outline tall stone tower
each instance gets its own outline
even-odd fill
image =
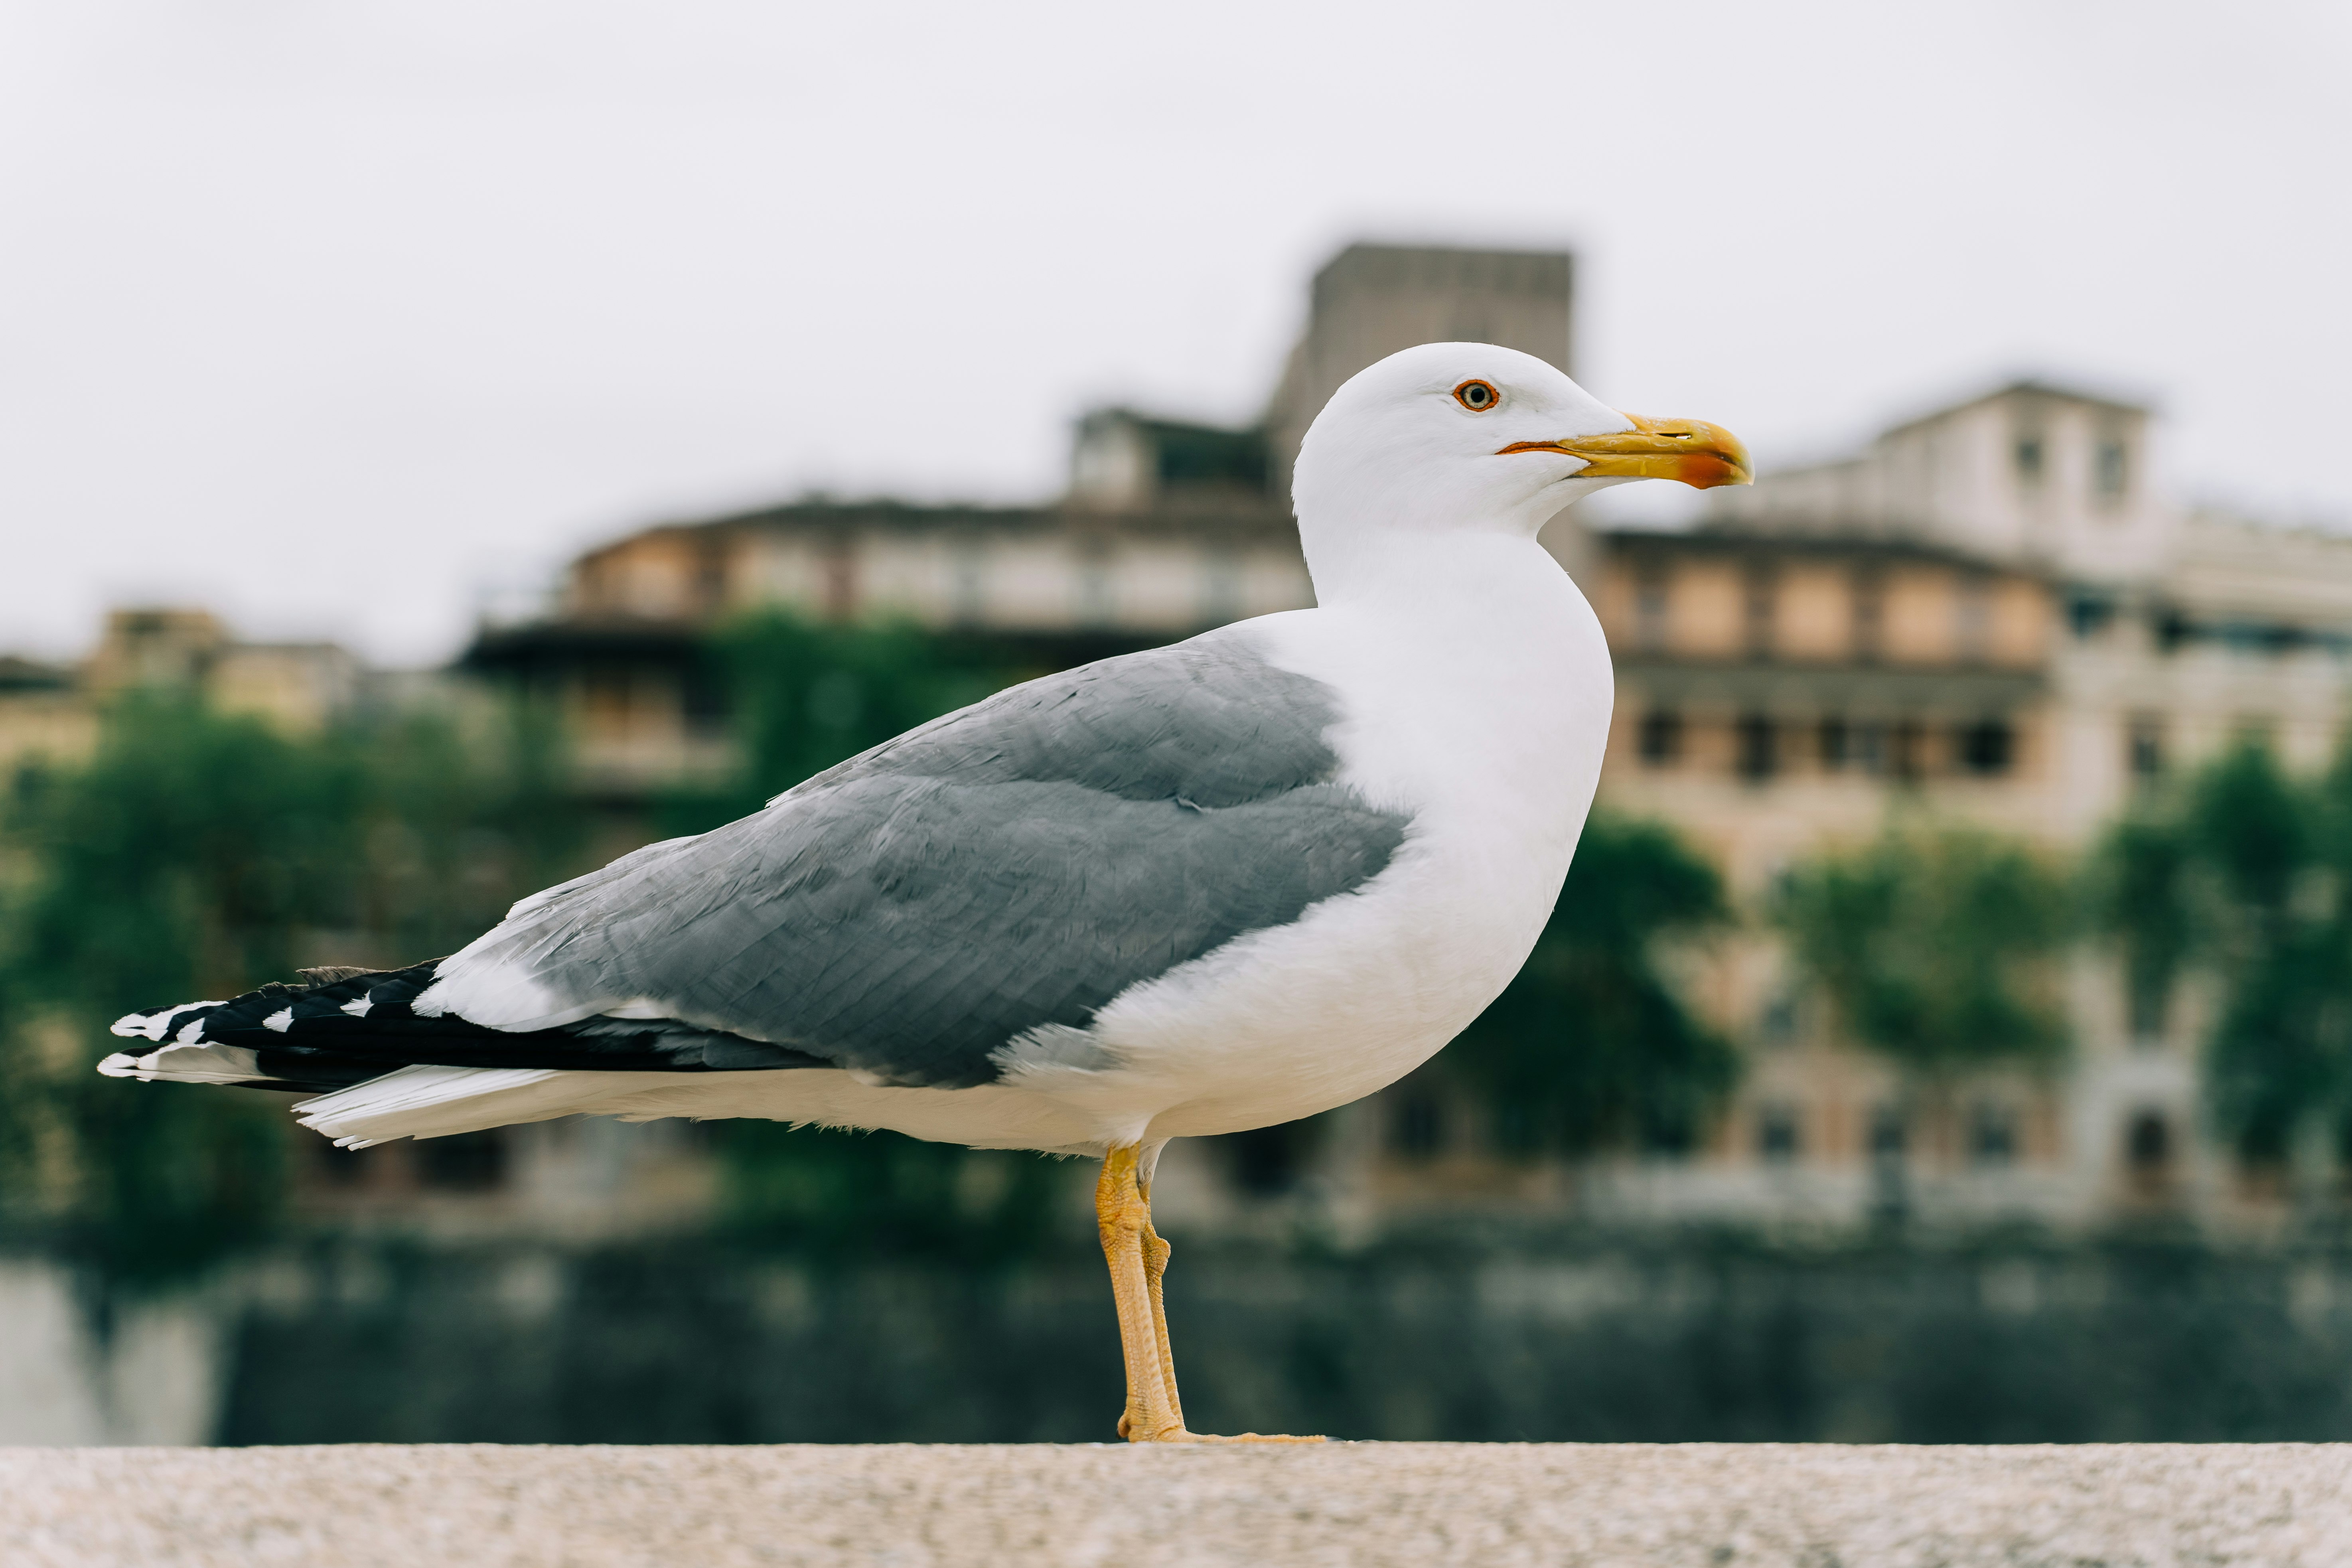
[[[1270,489],[1286,501],[1294,459],[1307,426],[1338,387],[1358,371],[1399,350],[1429,342],[1482,342],[1521,350],[1570,372],[1573,259],[1568,253],[1388,246],[1359,243],[1345,248],[1314,277],[1307,331],[1292,353],[1265,415]]]

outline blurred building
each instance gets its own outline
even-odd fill
[[[0,657],[0,774],[12,773],[19,763],[38,757],[76,758],[86,754],[95,742],[97,715],[81,689],[76,668],[14,656]]]
[[[1588,531],[1571,513],[1545,536],[1596,602],[1617,658],[1619,699],[1601,802],[1668,821],[1723,866],[1736,900],[1755,908],[1781,868],[1829,844],[1867,837],[1895,810],[1921,810],[2063,849],[2080,848],[2144,786],[2253,732],[2297,764],[2317,765],[2344,728],[2352,680],[2352,542],[2183,511],[2152,489],[2147,409],[2068,386],[2021,382],[1895,426],[1853,458],[1717,492],[1696,527]],[[1079,421],[1065,497],[1035,509],[989,509],[806,500],[740,516],[650,528],[580,558],[549,618],[483,630],[468,661],[527,676],[563,697],[591,784],[624,795],[728,763],[721,705],[695,673],[698,639],[723,616],[764,603],[842,620],[887,616],[1031,640],[1041,665],[1064,665],[1310,601],[1285,496],[1298,437],[1338,384],[1390,351],[1437,338],[1496,341],[1570,366],[1573,267],[1565,254],[1352,246],[1316,275],[1307,327],[1257,426],[1226,430],[1110,407]],[[2072,1226],[2147,1210],[2259,1223],[2266,1213],[2201,1131],[2196,1049],[2207,1026],[2193,985],[2164,1006],[2131,1005],[2114,966],[2085,952],[2068,978],[2074,1053],[2055,1073],[1993,1072],[1922,1100],[1877,1059],[1835,1038],[1772,938],[1751,926],[1689,962],[1696,1000],[1746,1052],[1749,1071],[1711,1142],[1694,1157],[1548,1168],[1502,1157],[1481,1109],[1428,1073],[1331,1117],[1311,1140],[1241,1140],[1171,1152],[1175,1193],[1216,1206],[1307,1184],[1366,1212],[1468,1204],[1573,1205],[1594,1215],[1852,1222],[1873,1211],[1899,1172],[1906,1205],[1927,1218],[2023,1217]]]
[[[17,658],[0,658],[0,777],[36,756],[70,762],[87,755],[97,741],[99,711],[126,691],[150,688],[197,691],[222,711],[255,714],[293,732],[312,732],[362,700],[372,676],[350,651],[333,643],[253,643],[237,640],[218,618],[204,609],[143,606],[111,611],[96,650],[79,665],[55,665]]]
[[[1898,807],[1976,824],[2061,849],[2081,849],[2143,789],[2246,736],[2264,739],[2293,766],[2322,766],[2344,731],[2352,691],[2352,541],[2185,513],[2149,489],[2148,410],[2087,392],[2021,382],[1894,428],[1850,461],[1769,475],[1751,489],[1713,491],[1705,519],[1688,531],[1607,534],[1593,595],[1618,659],[1619,698],[1602,798],[1671,820],[1719,860],[1738,900],[1754,908],[1780,869],[1824,844],[1867,835]],[[2085,952],[2069,979],[2073,1058],[2060,1075],[1990,1074],[1923,1111],[1886,1067],[1833,1040],[1770,939],[1749,934],[1705,969],[1706,1003],[1749,1050],[1750,1072],[1708,1158],[1690,1165],[1622,1171],[1610,1199],[1643,1212],[1859,1214],[1894,1159],[1925,1176],[1912,1194],[1928,1211],[2080,1222],[2120,1212],[2179,1207],[2218,1219],[2259,1220],[2264,1213],[2202,1131],[2197,1050],[2210,1025],[2194,987],[2133,1004],[2118,966]]]

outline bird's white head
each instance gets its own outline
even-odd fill
[[[1354,375],[1338,390],[1307,430],[1295,468],[1293,499],[1309,558],[1355,552],[1348,545],[1372,533],[1499,533],[1530,540],[1550,518],[1591,491],[1642,478],[1671,479],[1700,488],[1750,482],[1748,454],[1729,432],[1704,422],[1645,418],[1612,410],[1553,366],[1531,355],[1488,343],[1428,343],[1394,353]]]

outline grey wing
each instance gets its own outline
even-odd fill
[[[1082,1026],[1120,992],[1371,879],[1402,842],[1408,823],[1336,782],[1335,697],[1320,681],[1267,665],[1240,637],[1213,634],[1181,645],[1102,662],[1013,689],[814,778],[757,814],[702,837],[656,846],[520,906],[507,922],[441,966],[441,1007],[504,1028],[548,1027],[588,1017],[662,1018],[773,1044],[895,1084],[965,1087],[992,1080],[1001,1047],[1044,1026]]]

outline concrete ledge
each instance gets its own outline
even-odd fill
[[[948,1447],[582,1447],[365,1446],[229,1449],[0,1450],[0,1559],[13,1567],[467,1564],[728,1568],[754,1564],[1318,1565],[1797,1565],[1817,1568],[2223,1564],[2352,1565],[2352,1445],[2133,1446],[1975,1447],[1343,1444],[1302,1449]]]

